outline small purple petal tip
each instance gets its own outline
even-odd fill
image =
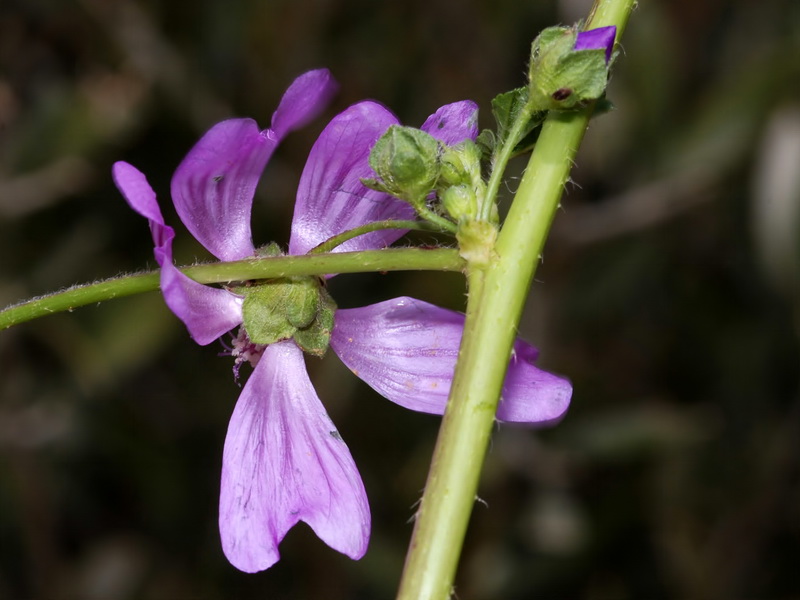
[[[616,26],[607,26],[585,31],[579,32],[576,39],[574,49],[577,50],[586,50],[605,49],[607,63],[610,59],[616,35]]]

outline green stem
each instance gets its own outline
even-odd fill
[[[415,205],[414,207],[419,215],[419,216],[445,231],[455,234],[458,228],[456,224],[449,220],[436,214],[425,206],[421,206]]]
[[[513,151],[521,135],[531,116],[532,112],[530,105],[525,105],[517,117],[500,150],[494,157],[491,174],[487,186],[486,195],[480,208],[478,218],[482,220],[489,220],[492,208],[495,204],[507,165],[513,155]]]
[[[329,273],[379,272],[405,270],[429,270],[460,271],[464,269],[464,262],[455,249],[395,248],[371,251],[259,258],[238,261],[198,265],[180,269],[186,274],[200,283],[221,283],[302,275],[323,275]],[[95,283],[76,286],[59,292],[32,299],[0,311],[0,330],[40,317],[103,301],[155,290],[160,286],[158,271],[118,277]]]
[[[495,248],[497,257],[482,275],[469,275],[478,279],[480,293],[470,292],[462,343],[446,412],[443,419],[424,493],[418,512],[397,600],[444,600],[451,597],[455,572],[477,490],[479,477],[495,418],[496,409],[523,305],[548,232],[578,147],[587,126],[592,107],[572,113],[551,113],[546,120]],[[587,29],[616,24],[619,33],[623,30],[635,0],[597,0]]]
[[[400,220],[391,219],[370,223],[359,227],[348,230],[329,239],[310,250],[308,254],[317,254],[329,252],[346,242],[356,237],[379,230],[392,229],[431,231],[440,232],[441,228],[429,222],[416,220]]]

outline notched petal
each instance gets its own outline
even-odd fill
[[[234,566],[245,572],[255,572],[271,567],[279,558],[278,546],[290,528],[300,521],[305,521],[326,544],[356,560],[365,554],[369,538],[370,516],[365,490],[350,453],[322,406],[308,378],[302,353],[292,341],[285,341],[268,346],[240,395],[230,422],[224,447],[220,505],[220,530],[224,552]]]
[[[406,408],[425,413],[443,414],[451,385],[464,324],[464,315],[412,298],[402,297],[361,308],[337,311],[331,345],[342,361],[359,377],[384,397]],[[525,423],[549,423],[561,417],[568,406],[571,390],[569,381],[536,368],[533,363],[538,354],[536,349],[523,341],[517,340],[497,413],[498,420]]]

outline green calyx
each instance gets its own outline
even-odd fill
[[[234,293],[244,296],[243,309],[243,323],[248,336],[254,344],[266,345],[291,338],[305,351],[316,356],[323,356],[328,346],[333,325],[336,305],[319,278],[298,276],[272,280],[248,286],[242,286],[232,289]]]
[[[362,182],[369,187],[389,193],[408,202],[416,207],[424,205],[426,197],[434,187],[439,177],[441,146],[440,142],[427,133],[415,128],[393,125],[386,132],[376,143],[369,156],[369,164],[378,176],[379,180],[366,179]]]
[[[564,110],[579,107],[602,96],[605,90],[608,78],[608,69],[604,49],[580,50],[574,49],[577,32],[576,28],[562,27],[552,27],[544,30],[533,43],[529,74],[530,92],[529,100],[535,110]]]

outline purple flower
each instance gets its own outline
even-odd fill
[[[356,560],[365,554],[369,538],[370,514],[364,487],[351,455],[321,403],[307,375],[302,351],[291,338],[263,347],[250,342],[243,327],[234,342],[234,355],[255,365],[231,416],[223,454],[219,524],[223,549],[233,566],[250,573],[268,568],[279,559],[278,545],[291,527],[304,520],[326,544]],[[219,123],[203,136],[180,165],[172,179],[172,195],[178,214],[195,237],[220,260],[231,261],[255,255],[248,220],[257,180],[277,143],[286,133],[311,119],[331,95],[333,84],[327,71],[313,71],[298,78],[284,96],[268,130],[260,132],[253,120],[235,119]],[[411,298],[400,298],[365,307],[337,311],[330,344],[351,370],[388,399],[413,410],[443,414],[465,317]],[[385,108],[371,101],[354,105],[333,119],[313,146],[300,181],[288,253],[300,255],[334,235],[369,222],[390,218],[413,219],[413,209],[406,203],[365,187],[360,178],[375,177],[367,162],[371,146],[397,119]],[[114,164],[114,180],[131,207],[149,220],[166,303],[187,326],[194,341],[206,345],[242,323],[242,297],[226,290],[196,283],[181,273],[172,263],[173,229],[165,224],[152,190],[141,173],[126,163]],[[565,411],[572,391],[569,382],[533,367],[536,349],[517,341],[498,414],[500,420],[541,423],[557,420]],[[477,135],[476,106],[469,101],[443,106],[426,121],[422,128],[450,145]],[[402,230],[383,230],[352,239],[335,250],[346,251],[382,248],[404,235]]]
[[[616,26],[606,26],[590,30],[579,32],[575,41],[574,50],[586,50],[605,49],[607,63],[610,59],[616,35]]]

